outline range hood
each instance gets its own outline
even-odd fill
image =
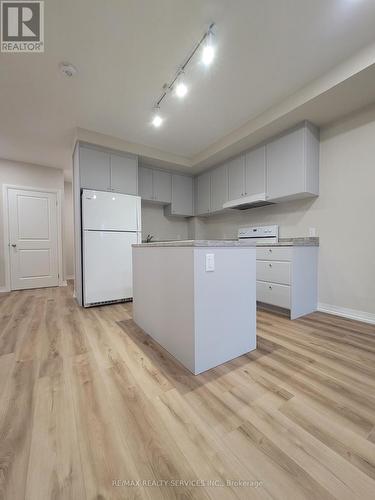
[[[267,201],[266,193],[260,193],[254,195],[244,196],[238,199],[232,200],[227,202],[223,204],[223,209],[229,208],[239,210],[245,210],[273,204],[275,203]]]

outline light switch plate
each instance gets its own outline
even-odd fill
[[[207,253],[206,256],[206,268],[206,272],[213,272],[215,269],[215,255],[212,253]]]
[[[315,227],[309,227],[309,237],[316,237],[316,234],[317,232]]]

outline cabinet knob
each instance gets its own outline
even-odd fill
[[[270,247],[269,252],[270,253],[272,253],[272,249]]]
[[[270,262],[269,267],[272,268],[272,264]]]
[[[272,290],[272,287],[273,286],[269,285],[269,289]]]

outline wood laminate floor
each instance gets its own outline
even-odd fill
[[[34,499],[187,499],[318,499],[360,500],[375,499],[375,330],[372,326],[317,313],[293,322],[271,313],[258,312],[258,347],[256,351],[196,377],[183,368],[134,325],[131,319],[131,303],[83,310],[73,300],[71,287],[14,292],[0,296],[0,498],[9,500]],[[137,480],[148,481],[147,485],[138,486]]]

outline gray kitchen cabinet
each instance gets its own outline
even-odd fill
[[[228,188],[229,200],[233,200],[238,199],[245,195],[245,155],[241,155],[231,160],[228,166]]]
[[[144,200],[153,200],[153,172],[151,168],[144,167],[139,167],[139,196]]]
[[[132,155],[119,155],[97,148],[81,145],[79,148],[79,165],[80,187],[83,188],[106,191],[113,191],[125,194],[137,194],[138,164],[137,157]]]
[[[268,199],[278,201],[302,198],[308,196],[315,196],[319,194],[319,132],[317,128],[307,121],[295,128],[267,143],[266,148],[267,180],[267,191]]]
[[[139,193],[142,199],[166,204],[171,203],[172,197],[172,175],[168,172],[146,167],[139,167]]]
[[[175,216],[180,216],[189,217],[194,215],[193,198],[193,177],[185,175],[179,174],[172,174],[172,200],[171,204],[165,207],[165,211],[166,215]]]
[[[79,147],[79,165],[80,187],[83,188],[93,189],[106,191],[110,190],[110,153],[108,152],[95,149],[83,146]]]
[[[168,172],[154,169],[153,172],[153,189],[154,199],[159,202],[164,203],[171,203],[172,199],[172,175]]]
[[[245,156],[245,194],[248,196],[264,193],[266,192],[266,150],[265,145],[263,145],[250,151]]]
[[[228,169],[227,164],[225,164],[211,171],[211,212],[219,211],[223,209],[223,204],[228,201]]]
[[[110,168],[111,190],[119,193],[136,195],[138,191],[138,161],[136,156],[126,156],[111,154],[110,157]]]
[[[210,213],[211,209],[211,172],[207,172],[200,175],[195,178],[195,215],[204,215]]]

